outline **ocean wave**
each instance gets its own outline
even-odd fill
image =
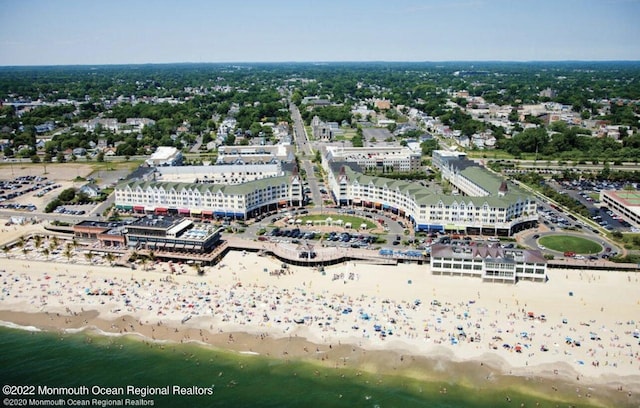
[[[161,344],[176,343],[170,340],[156,339],[149,338],[141,333],[132,331],[128,332],[121,333],[117,332],[105,331],[101,329],[96,326],[91,325],[89,326],[84,326],[77,328],[72,328],[64,329],[63,332],[69,334],[74,334],[81,333],[85,331],[89,331],[94,334],[105,337],[132,337],[134,336],[146,341]]]
[[[34,326],[24,326],[16,324],[12,322],[2,321],[0,321],[0,326],[9,328],[13,329],[17,329],[32,332],[41,332],[42,330]]]

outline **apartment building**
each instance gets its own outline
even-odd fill
[[[204,181],[195,183],[160,181],[133,181],[121,183],[115,187],[115,208],[141,214],[174,215],[175,214],[207,218],[215,218],[227,217],[237,219],[244,219],[285,206],[302,206],[304,202],[302,182],[296,168],[293,172],[278,176],[256,179],[238,184],[228,185]]]
[[[420,152],[415,152],[407,147],[398,146],[382,147],[354,147],[332,146],[326,146],[326,152],[327,160],[332,161],[357,163],[365,171],[372,171],[380,173],[389,172],[398,172],[403,173],[420,171],[421,167],[421,156]]]

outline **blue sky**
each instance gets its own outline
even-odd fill
[[[301,61],[421,61],[498,60],[521,61],[562,60],[640,60],[640,0],[271,0],[148,0],[0,0],[0,65],[118,64],[123,63]]]

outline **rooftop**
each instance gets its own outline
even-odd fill
[[[624,206],[629,207],[640,207],[640,191],[636,190],[609,190],[611,191],[606,191],[606,195],[607,194],[623,204]]]

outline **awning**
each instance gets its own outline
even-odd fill
[[[243,213],[234,213],[235,218],[244,218],[245,216],[245,214]]]
[[[130,211],[130,210],[134,209],[134,207],[130,205],[124,205],[120,206],[116,206],[124,210]],[[143,209],[145,208],[143,207],[142,207]]]
[[[145,207],[143,206],[132,206],[133,210],[138,211],[144,211],[145,209]]]
[[[352,200],[354,204],[359,204],[361,203],[361,199],[359,198],[355,198]]]
[[[211,216],[213,215],[213,211],[203,210],[202,213],[204,215]]]
[[[214,214],[216,216],[222,217],[226,214],[222,211],[215,211]]]
[[[183,249],[185,248],[185,244],[176,244],[175,247],[177,249]]]
[[[458,228],[454,225],[450,224],[446,225],[445,225],[444,229],[447,230],[455,230]]]
[[[199,215],[203,213],[201,210],[191,210],[191,215]]]
[[[175,247],[175,244],[173,243],[167,243],[165,246],[165,248],[171,249]]]
[[[190,210],[188,209],[178,209],[178,213],[181,214],[189,214]]]
[[[277,204],[282,205],[287,205],[287,200],[282,200]]]
[[[235,214],[232,212],[227,212],[229,211],[225,212],[225,216],[230,217],[234,217]]]
[[[156,207],[155,210],[156,213],[164,213],[168,212],[168,209],[166,208],[160,207]]]
[[[153,212],[155,209],[155,207],[144,207],[144,211],[151,212]]]

